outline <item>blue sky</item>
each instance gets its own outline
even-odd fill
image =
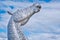
[[[29,2],[34,2],[36,0],[13,0],[11,1],[22,2],[26,1]],[[50,2],[52,0],[37,0],[40,1]],[[4,0],[0,0],[1,1],[6,1]],[[10,1],[12,0],[8,0]]]
[[[13,13],[14,12],[18,9],[21,9],[31,5],[35,2],[39,2],[40,3],[42,7],[40,12],[31,17],[31,18],[26,25],[22,27],[22,31],[24,32],[25,36],[26,36],[31,40],[60,40],[60,0],[11,0],[13,1],[9,0],[7,1],[5,0],[0,0],[0,37],[1,37],[3,38],[0,38],[1,40],[5,39],[2,37],[8,37],[7,36],[7,25],[9,20],[11,16],[12,15],[9,15],[6,11],[8,10]],[[7,39],[6,38],[6,40],[7,40]]]

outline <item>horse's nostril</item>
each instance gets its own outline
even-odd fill
[[[41,8],[41,6],[37,6],[37,8]]]
[[[41,7],[42,6],[38,7],[41,8]]]
[[[40,8],[41,8],[41,6],[37,7]]]

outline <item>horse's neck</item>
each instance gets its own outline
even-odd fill
[[[19,36],[19,39],[24,40],[26,40],[24,35],[20,27],[20,23],[17,23],[15,24],[17,32]]]
[[[26,40],[25,37],[20,28],[19,23],[14,23],[13,19],[11,18],[8,25],[8,40]]]
[[[13,18],[11,18],[8,24],[8,40],[18,40],[19,39],[16,28],[15,29],[14,23],[12,19]]]

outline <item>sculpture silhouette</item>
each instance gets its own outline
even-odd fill
[[[32,6],[19,10],[19,8],[16,12],[12,13],[8,11],[7,12],[11,15],[12,15],[9,21],[8,26],[8,40],[27,40],[21,30],[20,27],[26,24],[32,15],[40,11],[41,7],[41,5],[37,3],[33,4]]]

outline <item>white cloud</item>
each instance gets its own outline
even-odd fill
[[[0,40],[7,40],[7,34],[3,32],[0,32]]]
[[[0,38],[0,40],[7,40],[7,38]]]
[[[43,33],[39,34],[33,34],[29,36],[29,40],[60,40],[60,35],[53,34],[47,33]]]

